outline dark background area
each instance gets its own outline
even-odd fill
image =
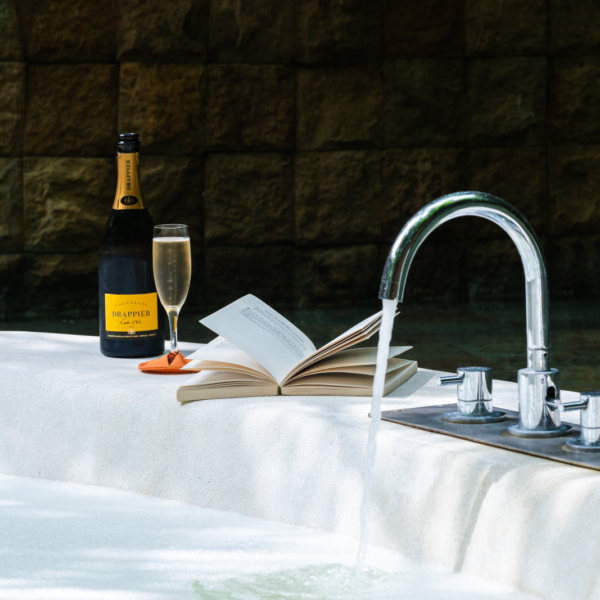
[[[0,2],[0,319],[93,317],[97,311],[96,250],[114,196],[116,135],[123,130],[141,133],[143,193],[155,222],[183,222],[191,226],[194,255],[194,284],[186,308],[212,310],[250,291],[281,309],[375,305],[381,271],[390,244],[408,217],[431,198],[470,188],[497,194],[520,208],[542,238],[549,262],[551,291],[554,298],[588,298],[600,295],[600,11],[595,0],[369,0],[25,0]],[[523,277],[518,254],[505,234],[491,224],[463,219],[445,226],[421,249],[408,280],[408,302],[447,304],[523,298]]]
[[[390,245],[408,218],[423,205],[442,194],[468,189],[494,193],[517,206],[537,230],[548,257],[554,338],[560,360],[573,368],[563,381],[573,389],[592,386],[600,331],[600,9],[593,0],[0,0],[0,327],[6,329],[31,329],[93,334],[97,332],[97,247],[115,195],[117,133],[140,132],[143,195],[156,223],[177,222],[190,225],[193,251],[193,285],[181,317],[181,338],[203,342],[208,335],[196,318],[251,292],[281,310],[320,344],[374,311],[383,264]],[[462,218],[441,228],[425,243],[413,265],[395,339],[417,346],[411,355],[423,365],[450,370],[462,364],[492,364],[500,378],[513,379],[525,362],[524,278],[517,251],[502,230],[481,220]]]

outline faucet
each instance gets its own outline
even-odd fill
[[[549,323],[547,270],[539,239],[529,223],[517,209],[507,202],[495,196],[480,192],[459,192],[438,198],[425,206],[406,223],[396,239],[388,256],[383,273],[379,296],[382,299],[391,299],[402,302],[409,270],[414,256],[425,239],[438,227],[449,220],[463,216],[478,216],[496,223],[508,234],[515,244],[521,257],[525,274],[526,291],[527,367],[518,371],[519,422],[507,428],[510,434],[521,437],[554,437],[568,434],[573,427],[561,423],[560,396],[560,374],[558,370],[550,367]]]

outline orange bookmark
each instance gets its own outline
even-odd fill
[[[181,371],[182,367],[191,362],[191,359],[186,359],[179,353],[175,354],[166,354],[159,358],[143,362],[138,365],[138,368],[145,373],[170,374],[186,374],[190,375],[194,372],[186,371]]]

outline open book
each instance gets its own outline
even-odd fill
[[[381,312],[363,321],[321,348],[317,350],[308,337],[281,315],[253,295],[248,295],[199,321],[220,336],[188,356],[192,361],[182,369],[198,372],[177,390],[177,398],[182,403],[199,400],[238,397],[282,395],[325,395],[370,396],[376,367],[377,348],[349,348],[367,339],[380,329]],[[387,394],[409,379],[417,370],[417,362],[396,358],[411,347],[390,347],[384,393]]]

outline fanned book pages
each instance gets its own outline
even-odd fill
[[[186,358],[192,359],[182,370],[198,371],[178,389],[177,398],[182,403],[200,400],[239,397],[287,395],[318,395],[371,396],[375,372],[377,348],[351,348],[355,345],[366,340],[380,329],[382,312],[366,319],[319,349],[297,327],[255,296],[247,295],[200,321],[219,336]],[[390,347],[384,391],[386,395],[410,378],[417,370],[417,362],[396,357],[409,349],[410,345]]]

